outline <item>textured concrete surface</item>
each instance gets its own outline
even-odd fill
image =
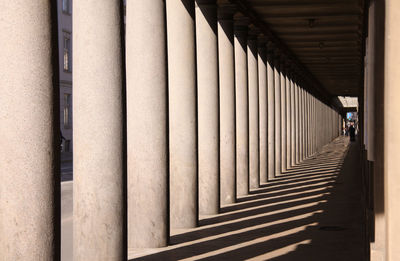
[[[241,260],[263,260],[286,261],[300,260],[309,261],[364,261],[363,226],[361,195],[361,174],[359,156],[359,143],[354,143],[348,146],[348,137],[339,137],[329,144],[323,147],[322,151],[286,172],[280,177],[263,186],[249,195],[241,198],[238,203],[227,206],[222,209],[222,214],[207,217],[201,220],[199,228],[176,231],[172,231],[171,245],[165,248],[140,250],[129,250],[129,260]]]
[[[275,162],[274,164],[275,168],[275,176],[276,176],[280,175],[282,171],[281,162],[281,122],[282,121],[281,116],[281,84],[279,64],[279,60],[275,58],[274,63],[274,91],[275,97],[274,95],[275,113],[275,132],[274,130],[275,136],[275,158],[274,156]]]
[[[234,75],[235,71],[234,64],[233,33],[233,25],[232,14],[228,13],[223,14],[223,10],[219,10],[218,33],[219,82],[220,102],[220,119],[219,123],[220,127],[220,180],[221,180],[220,189],[221,205],[234,203],[236,197],[235,193],[236,189],[235,170],[235,113],[235,88]]]
[[[267,47],[267,71],[268,105],[268,180],[274,178],[275,174],[275,116],[275,101],[274,96],[275,98],[274,75],[274,71],[272,63],[272,48]]]
[[[218,98],[219,100],[218,71],[218,53],[217,30],[217,6],[205,1],[197,0],[195,9],[196,25],[196,35],[197,77],[197,98],[198,104],[197,108],[198,120],[198,160],[199,194],[199,214],[214,214],[218,213],[219,205],[219,138],[218,130],[219,122]]]
[[[168,156],[167,117],[167,89],[165,32],[164,2],[160,0],[153,1],[141,0],[128,0],[127,5],[126,39],[127,59],[127,114],[128,186],[128,247],[157,247],[166,245],[168,224],[167,222],[168,208],[167,194]]]
[[[0,252],[0,260],[12,261],[29,260],[38,260],[49,261],[58,259],[58,211],[56,203],[59,191],[57,177],[57,166],[56,161],[58,150],[53,144],[53,132],[57,125],[53,113],[54,104],[58,104],[55,99],[53,83],[51,31],[51,7],[55,1],[34,1],[21,0],[17,1],[1,1],[0,6],[0,107]]]
[[[74,70],[73,80],[74,84],[73,98],[74,102],[73,110],[74,120],[74,152],[73,156],[74,180],[74,242],[74,260],[124,260],[124,204],[125,200],[124,196],[123,127],[123,109],[122,84],[123,78],[122,71],[120,2],[115,1],[75,1],[73,6]]]
[[[399,154],[400,138],[400,123],[399,119],[400,111],[400,104],[399,100],[400,94],[398,72],[399,74],[399,64],[400,54],[399,50],[400,34],[400,1],[394,0],[387,0],[385,3],[385,41],[384,88],[384,136],[384,194],[385,198],[384,209],[381,213],[385,213],[386,223],[386,233],[387,243],[386,247],[388,260],[392,261],[396,260],[400,260],[400,221],[400,206],[399,202],[400,186],[400,174]]]
[[[258,46],[258,80],[259,102],[259,165],[259,179],[260,183],[266,183],[268,176],[268,91],[267,70],[266,49],[265,45],[260,44],[266,39],[259,39]]]
[[[280,167],[282,172],[286,171],[286,162],[287,158],[286,154],[287,148],[286,146],[287,142],[286,136],[287,138],[286,111],[286,102],[287,104],[286,95],[286,71],[285,64],[283,63],[281,64],[280,81],[280,99],[281,121],[281,126],[280,124],[281,130],[281,145],[280,143],[281,149],[280,153],[281,163],[280,161],[281,165]]]
[[[168,0],[166,1],[168,60],[169,121],[170,189],[170,215],[171,227],[176,228],[186,228],[195,227],[197,222],[197,146],[196,83],[196,70],[195,39],[194,2],[190,0]]]
[[[248,115],[248,93],[247,70],[247,57],[246,53],[247,47],[247,27],[245,28],[235,28],[234,40],[235,64],[235,79],[236,101],[236,176],[237,196],[248,195],[249,185],[249,140]]]
[[[249,188],[254,189],[259,187],[260,180],[259,171],[259,103],[258,77],[257,46],[257,39],[252,35],[252,39],[249,39],[247,43],[247,48],[248,86],[248,99],[249,127]]]

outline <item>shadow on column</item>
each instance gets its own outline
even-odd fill
[[[224,207],[221,214],[200,220],[200,227],[182,232],[176,233],[170,239],[171,245],[165,248],[148,250],[145,254],[132,250],[129,254],[130,260],[180,260],[184,259],[207,260],[305,260],[363,260],[363,222],[361,198],[361,181],[359,161],[359,153],[357,144],[352,144],[349,148],[347,138],[340,137],[330,144],[318,155],[303,162],[314,166],[311,172],[306,166],[303,170],[300,163],[296,171],[291,170],[258,190],[247,196],[241,198],[238,203]]]

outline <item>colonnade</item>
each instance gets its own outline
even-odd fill
[[[122,260],[126,255],[126,248],[148,248],[166,246],[170,229],[197,227],[199,216],[217,214],[220,207],[235,203],[236,199],[281,175],[314,154],[341,133],[341,116],[311,92],[304,73],[279,46],[263,34],[248,18],[235,15],[234,6],[217,6],[215,1],[185,0],[128,0],[126,12],[126,76],[124,71],[123,23],[120,1],[74,1],[74,8],[74,227],[74,260]],[[0,15],[14,21],[12,28],[2,20],[0,24],[4,36],[17,35],[23,38],[7,37],[7,46],[1,50],[1,64],[11,60],[10,69],[0,71],[0,103],[7,109],[0,112],[1,147],[0,184],[0,252],[6,260],[56,260],[59,232],[57,225],[59,202],[56,196],[59,178],[56,171],[58,122],[53,117],[53,104],[57,104],[53,94],[51,49],[50,1],[32,4],[26,1],[8,3],[0,9]],[[33,44],[29,40],[33,34],[37,40]],[[33,74],[30,66],[40,69]],[[26,138],[28,128],[33,137]],[[29,81],[20,82],[25,76]]]

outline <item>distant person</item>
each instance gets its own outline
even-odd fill
[[[350,141],[355,141],[355,129],[353,125],[352,124],[349,128]]]
[[[66,140],[62,133],[61,129],[60,132],[60,139],[61,137],[60,142],[60,146],[62,146],[63,139],[64,140]]]

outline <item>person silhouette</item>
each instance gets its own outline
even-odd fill
[[[351,126],[349,128],[350,141],[355,141],[355,129],[352,123]]]

